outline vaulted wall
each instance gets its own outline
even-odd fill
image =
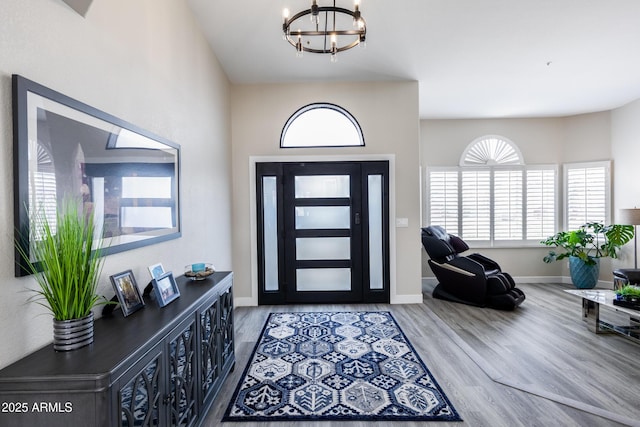
[[[213,262],[219,269],[232,270],[231,247],[230,93],[230,85],[185,2],[169,0],[121,0],[93,1],[84,18],[60,0],[3,0],[0,16],[0,235],[0,281],[2,292],[0,304],[0,368],[49,342],[52,336],[51,317],[40,305],[27,302],[35,285],[32,277],[14,278],[11,74],[18,74],[182,145],[182,238],[107,257],[100,283],[100,292],[110,299],[113,294],[108,276],[131,268],[140,286],[144,287],[150,278],[146,267],[161,261],[166,269],[181,274],[186,264],[203,261]]]

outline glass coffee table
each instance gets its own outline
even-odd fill
[[[582,298],[582,317],[587,323],[590,330],[597,334],[614,333],[619,334],[636,342],[640,343],[640,310],[632,309],[612,304],[616,294],[610,290],[591,290],[571,289],[565,292]],[[606,307],[608,314],[607,321],[601,320],[601,307]]]

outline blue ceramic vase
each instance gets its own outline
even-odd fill
[[[570,256],[569,259],[569,268],[572,281],[576,288],[581,289],[590,289],[594,288],[598,281],[600,265],[600,258],[595,259],[596,263],[593,265],[586,264],[583,260],[578,257]]]

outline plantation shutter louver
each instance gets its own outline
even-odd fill
[[[545,169],[527,171],[527,183],[526,238],[533,240],[541,240],[556,233],[556,175],[555,170]]]
[[[32,233],[31,240],[42,240],[40,233],[43,227],[43,221],[46,220],[54,234],[57,228],[57,191],[55,169],[51,157],[41,144],[37,144],[37,166],[32,178],[32,184],[29,188],[30,193],[29,198],[32,204],[33,217],[35,222],[34,227],[30,227],[30,232]]]
[[[605,165],[597,165],[582,167],[575,165],[567,166],[566,173],[567,230],[571,230],[575,229],[588,222],[605,222],[607,219],[608,198],[609,193],[608,188],[608,167]]]
[[[461,172],[462,178],[461,188],[462,210],[462,238],[466,240],[490,240],[491,236],[491,170],[465,170]]]
[[[520,170],[496,170],[494,173],[494,240],[521,240],[523,235],[523,172]]]
[[[429,224],[442,226],[450,233],[457,235],[459,233],[458,226],[459,214],[458,216],[459,207],[458,196],[459,192],[458,188],[459,182],[457,171],[429,171],[429,196],[430,206],[429,211],[430,217]]]

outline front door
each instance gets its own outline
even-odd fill
[[[302,163],[284,165],[284,209],[285,281],[287,285],[287,302],[313,302],[318,301],[357,302],[362,300],[362,278],[361,217],[360,165],[353,163]]]
[[[259,304],[290,303],[327,303],[388,302],[388,162],[311,162],[307,163],[269,163],[257,165],[258,190],[259,241],[260,287]]]

